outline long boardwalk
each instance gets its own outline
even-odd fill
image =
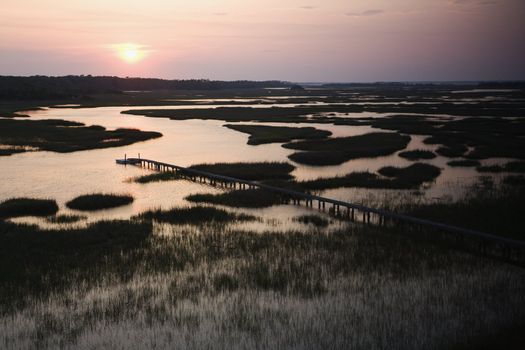
[[[127,158],[124,163],[136,165],[153,170],[174,172],[182,178],[231,189],[261,189],[277,194],[283,199],[283,203],[291,203],[297,205],[302,205],[324,211],[328,208],[328,212],[337,217],[353,221],[361,221],[367,224],[374,224],[380,226],[403,226],[404,231],[441,233],[446,235],[461,247],[466,247],[470,250],[474,249],[481,254],[499,258],[520,265],[525,265],[525,242],[450,225],[391,212],[348,202],[282,188],[207,172],[148,159],[134,158]]]

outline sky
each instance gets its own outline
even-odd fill
[[[302,82],[434,81],[499,80],[525,80],[525,0],[201,0],[0,0],[0,75],[58,75],[81,74],[154,77],[173,79],[203,78],[225,80],[282,80]]]

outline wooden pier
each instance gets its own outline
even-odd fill
[[[355,222],[360,221],[365,224],[391,227],[402,226],[403,231],[413,233],[417,236],[422,236],[418,233],[425,232],[426,238],[435,239],[442,241],[445,237],[450,242],[454,242],[456,246],[463,249],[474,250],[481,254],[523,266],[525,266],[525,242],[450,225],[418,218],[352,203],[264,184],[206,172],[148,159],[134,158],[126,158],[126,164],[131,164],[162,172],[173,172],[182,178],[208,184],[212,186],[233,189],[259,189],[268,191],[279,195],[286,204],[303,205],[310,208],[316,208],[321,211],[326,211],[333,216]]]

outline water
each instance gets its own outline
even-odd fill
[[[139,184],[128,180],[152,171],[132,166],[115,165],[115,158],[134,157],[140,153],[142,157],[184,166],[202,163],[274,161],[288,161],[287,156],[295,151],[281,147],[278,143],[253,146],[247,144],[248,135],[223,127],[226,122],[214,120],[192,120],[176,121],[165,118],[153,118],[121,114],[122,110],[149,108],[189,108],[185,106],[132,107],[123,106],[96,108],[54,108],[25,112],[33,119],[62,119],[80,122],[90,125],[101,125],[111,130],[120,127],[162,132],[164,137],[123,147],[84,151],[64,154],[49,152],[30,152],[0,158],[0,201],[14,197],[52,198],[58,200],[61,215],[74,213],[65,207],[65,203],[77,196],[95,192],[128,193],[135,197],[135,202],[128,206],[89,213],[89,221],[104,219],[127,218],[152,208],[166,208],[189,205],[183,198],[194,193],[219,193],[218,189],[187,181]],[[375,171],[384,166],[406,166],[413,163],[394,154],[389,156],[351,160],[337,166],[314,167],[295,164],[297,168],[292,174],[299,180],[305,180],[342,175],[357,171]],[[456,198],[462,194],[458,189],[474,182],[478,175],[473,168],[450,168],[446,164],[450,159],[439,156],[427,162],[442,168],[442,173],[435,182],[423,189],[420,194],[428,199]],[[371,196],[376,198],[384,194],[395,195],[408,192],[356,189],[337,189],[318,192],[328,197],[364,204]],[[335,137],[352,136],[377,131],[369,126],[339,126],[324,124],[299,123],[292,126],[310,126],[331,131]],[[278,210],[253,211],[267,219],[276,218],[288,222],[291,216],[304,214],[304,209],[282,205]],[[436,145],[424,145],[422,136],[413,136],[407,149],[422,149],[435,150]],[[290,124],[280,123],[263,123],[263,125],[285,126]],[[190,108],[204,108],[198,105]]]

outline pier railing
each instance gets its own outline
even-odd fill
[[[362,221],[363,223],[384,226],[404,225],[414,231],[421,229],[449,234],[454,241],[471,250],[475,248],[477,252],[525,266],[525,242],[513,239],[455,226],[370,207],[362,205],[274,186],[212,173],[148,159],[134,158],[128,158],[127,163],[159,171],[167,171],[174,172],[183,178],[232,189],[260,189],[280,195],[284,203],[291,203],[314,208],[316,203],[319,210],[325,211],[328,204],[328,212],[334,216],[352,221]]]

